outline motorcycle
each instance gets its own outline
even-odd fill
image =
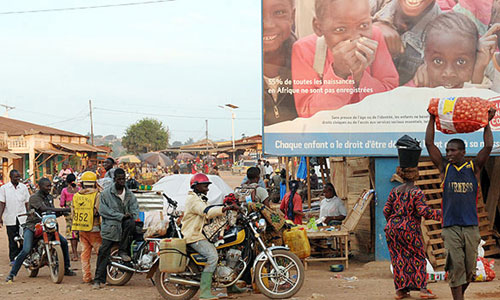
[[[131,246],[131,262],[124,262],[118,254],[118,248],[113,249],[110,256],[110,262],[107,267],[107,282],[108,284],[121,286],[126,284],[132,277],[136,273],[147,274],[145,279],[152,279],[153,276],[158,268],[160,246],[161,238],[143,238],[142,234],[136,234]],[[177,236],[181,232],[173,232],[177,229],[174,225],[180,214],[177,210],[177,202],[171,199],[163,193],[168,203],[167,211],[172,210],[169,214],[170,218],[166,236],[167,237]],[[135,231],[142,231],[142,222],[136,222],[136,228],[140,229]]]
[[[251,271],[253,281],[262,294],[272,299],[278,299],[289,298],[296,294],[302,287],[305,277],[304,267],[300,259],[286,247],[280,246],[267,247],[260,236],[266,229],[267,222],[258,211],[249,213],[244,209],[238,215],[236,224],[223,233],[223,237],[214,244],[218,252],[219,262],[213,276],[212,287],[221,288],[228,287],[236,283]],[[185,271],[180,273],[167,273],[158,271],[155,275],[155,281],[157,290],[164,299],[179,300],[191,299],[197,292],[200,287],[200,279],[206,259],[188,246],[187,250],[188,262]],[[257,254],[259,246],[261,251]],[[177,228],[176,232],[181,232]],[[181,233],[177,237],[181,237]]]
[[[53,185],[51,193],[54,197],[60,195],[64,187],[68,185],[67,184],[63,177],[55,176],[53,180]]]
[[[53,282],[58,284],[62,282],[64,277],[64,258],[58,233],[56,215],[52,212],[44,212],[41,217],[36,211],[33,210],[28,213],[19,215],[17,217],[27,216],[33,214],[40,218],[41,222],[35,225],[33,241],[33,246],[30,252],[26,257],[23,263],[29,273],[29,277],[36,277],[38,274],[41,267],[48,266],[50,270],[50,275]],[[14,238],[22,247],[23,241],[23,231],[25,227],[25,224],[21,225],[20,235]]]
[[[33,183],[29,177],[23,180],[22,179],[22,183],[27,187],[30,194],[31,195],[35,193],[36,191],[36,187]]]

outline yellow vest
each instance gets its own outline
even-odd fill
[[[94,206],[97,192],[89,194],[84,194],[76,193],[73,198],[72,202],[74,211],[73,212],[72,231],[91,231],[93,227],[94,213]]]

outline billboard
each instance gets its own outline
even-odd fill
[[[453,7],[440,6],[439,1],[418,1],[396,0],[391,1],[361,0],[263,0],[262,18],[263,30],[263,152],[268,155],[289,156],[396,156],[395,143],[404,133],[423,141],[429,117],[427,110],[431,98],[464,97],[481,97],[494,103],[498,110],[491,122],[496,148],[500,146],[500,75],[500,54],[497,49],[497,33],[500,29],[500,15],[494,5],[486,8],[474,9],[475,1],[461,1]],[[476,153],[483,147],[483,132],[479,131],[473,133],[448,135],[436,131],[435,144],[444,151],[446,141],[452,138],[461,138],[466,142],[468,154]]]

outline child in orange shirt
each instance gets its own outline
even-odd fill
[[[334,110],[348,104],[359,102],[369,95],[390,90],[398,86],[399,78],[382,35],[378,28],[372,27],[370,11],[370,5],[368,0],[316,0],[313,27],[316,34],[303,38],[295,43],[292,52],[292,76],[294,83],[295,103],[299,117],[309,117],[322,110]],[[318,42],[325,45],[324,52],[317,44]],[[319,68],[315,67],[315,61],[321,61]]]

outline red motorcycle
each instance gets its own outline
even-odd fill
[[[41,219],[40,223],[36,224],[33,240],[33,246],[30,252],[26,257],[23,264],[27,269],[29,273],[29,277],[35,277],[38,275],[39,269],[45,266],[49,266],[51,278],[54,283],[61,283],[64,277],[64,258],[59,236],[57,229],[57,224],[56,215],[52,212],[43,213],[41,217],[37,212],[33,210],[28,213],[20,215],[18,216],[26,216],[34,214]],[[20,235],[15,238],[22,248],[23,240],[23,231],[25,227],[25,223],[21,225]]]

